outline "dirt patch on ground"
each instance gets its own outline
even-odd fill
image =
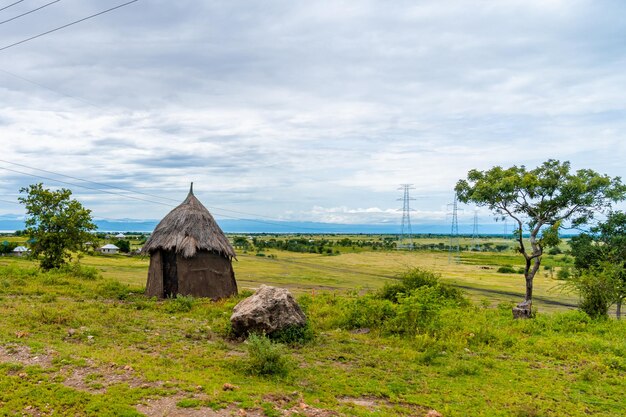
[[[359,398],[351,397],[342,397],[337,399],[341,403],[349,403],[368,408],[369,409],[373,409],[379,406],[379,399],[374,397],[357,397]]]
[[[398,402],[400,403],[393,403],[385,399],[368,396],[364,396],[362,397],[341,397],[337,399],[340,403],[357,405],[358,406],[364,407],[371,411],[384,411],[380,408],[387,407],[400,406],[411,410],[411,416],[426,416],[431,417],[439,415],[438,412],[428,407]]]
[[[53,358],[52,352],[38,353],[32,353],[28,346],[11,344],[4,346],[0,346],[0,362],[9,363],[17,363],[26,366],[38,365],[43,368],[47,368],[51,366]]]
[[[295,416],[318,417],[336,417],[341,415],[334,411],[321,409],[314,407],[302,403],[298,405],[283,411],[283,416]]]
[[[163,382],[147,382],[140,377],[130,365],[97,365],[89,360],[86,366],[64,366],[52,374],[62,377],[65,386],[78,390],[96,394],[105,392],[107,388],[113,385],[124,383],[134,388],[153,387],[163,387]],[[232,405],[225,409],[217,410],[202,406],[186,408],[177,405],[181,400],[188,399],[207,400],[206,396],[198,393],[192,397],[182,394],[154,399],[147,399],[136,406],[137,411],[149,417],[259,417],[266,416],[261,409],[240,409],[236,405]],[[263,399],[274,404],[276,410],[286,417],[290,416],[313,417],[334,417],[340,415],[336,412],[317,408],[304,403],[297,392],[289,395],[268,395]],[[50,350],[43,353],[33,353],[28,346],[11,344],[0,347],[0,363],[13,363],[25,366],[39,366],[43,368],[50,368],[56,354]],[[22,411],[25,415],[38,416],[43,416],[47,413],[34,407],[30,407]],[[231,355],[238,356],[245,353],[232,350]],[[355,402],[355,404],[369,407],[369,404]]]
[[[166,397],[155,399],[149,399],[136,406],[137,411],[149,417],[230,417],[234,416],[241,417],[263,417],[264,413],[257,410],[247,410],[239,409],[234,406],[216,411],[208,407],[184,408],[177,406],[178,402],[187,397],[179,396]]]
[[[214,410],[208,407],[184,408],[177,405],[181,400],[190,398],[191,397],[180,395],[146,400],[143,403],[136,406],[137,411],[149,417],[259,417],[264,417],[265,413],[259,409],[242,409],[233,404],[225,409],[218,410]],[[285,417],[293,416],[308,417],[337,417],[340,415],[333,411],[321,409],[306,404],[302,401],[297,399],[298,395],[275,395],[271,394],[264,397],[264,401],[273,403],[275,406],[275,410]]]
[[[128,365],[124,366],[113,365],[105,366],[95,366],[91,364],[87,367],[64,367],[57,373],[65,378],[62,384],[75,389],[92,393],[102,393],[110,386],[123,383],[128,384],[131,388],[148,387],[158,387],[163,385],[161,382],[149,383],[136,376],[131,366]]]

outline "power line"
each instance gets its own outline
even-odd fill
[[[53,4],[60,2],[62,0],[55,0],[53,1],[48,3],[41,6],[37,8],[21,14],[9,19],[2,21],[0,21],[0,25],[17,19],[35,12],[47,7]]]
[[[21,80],[35,85],[60,95],[79,101],[90,106],[92,106],[102,110],[104,110],[104,108],[100,106],[78,97],[59,91],[37,82],[24,77],[5,70],[0,68],[0,72],[13,77],[17,78]]]
[[[178,203],[179,200],[167,197],[159,196],[157,195],[110,185],[92,181],[81,178],[59,173],[30,166],[9,161],[0,159],[1,162],[30,169],[55,175],[104,187],[136,194],[144,195],[149,197],[172,201]],[[280,220],[266,216],[264,216],[253,213],[239,211],[212,206],[206,206],[209,208],[219,211],[224,211],[239,214],[253,216],[275,221],[280,221]],[[70,185],[75,185],[71,183],[66,183]],[[41,177],[45,179],[50,179],[48,178]],[[4,169],[1,166],[0,169]],[[144,201],[150,201],[149,199]],[[246,220],[245,218],[240,220]],[[122,194],[117,194],[122,196]]]
[[[112,189],[115,189],[132,193],[139,194],[151,197],[154,197],[175,202],[178,202],[178,200],[166,197],[159,196],[152,194],[146,193],[139,191],[126,189],[119,187],[113,186],[106,184],[92,181],[72,176],[38,168],[22,164],[0,159],[0,162],[7,163],[13,165],[22,167],[59,176],[92,184]]]
[[[155,204],[162,205],[173,208],[177,206],[175,205],[158,201],[150,200],[125,194],[122,194],[83,185],[73,183],[52,178],[16,170],[4,167],[0,167],[0,169],[20,174],[51,181],[62,184],[73,186],[117,196]],[[288,226],[283,224],[253,219],[246,219],[221,213],[217,213],[222,217],[238,220],[283,227],[290,227],[296,229],[311,231],[319,231],[319,229],[299,226]],[[217,209],[218,211],[222,211],[221,209]]]
[[[0,11],[2,11],[11,7],[20,3],[24,1],[25,0],[21,0],[17,1],[2,8],[0,8]]]
[[[9,203],[13,204],[20,205],[20,203],[14,201],[4,200],[0,200],[0,202]]]
[[[10,48],[27,42],[57,31],[101,15],[112,11],[139,1],[140,0],[133,0],[100,12],[86,17],[53,29],[31,37],[0,48],[0,52]]]
[[[166,203],[144,199],[128,195],[116,193],[87,186],[68,182],[48,177],[38,175],[21,171],[15,170],[8,168],[4,167],[0,167],[0,169],[16,173],[33,177],[47,180],[55,182],[62,184],[78,187],[109,194],[123,197],[146,202],[174,207],[173,205]]]

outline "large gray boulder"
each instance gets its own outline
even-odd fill
[[[243,300],[235,306],[230,319],[233,331],[237,335],[243,335],[251,333],[264,333],[268,335],[286,328],[291,327],[304,326],[306,323],[306,317],[290,292],[286,289],[263,285],[251,296]]]

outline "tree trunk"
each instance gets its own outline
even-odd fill
[[[621,298],[617,301],[616,306],[616,317],[619,321],[621,318],[621,312],[622,300]]]
[[[515,319],[522,318],[532,318],[532,306],[533,284],[534,277],[539,269],[541,260],[540,257],[531,258],[526,256],[525,274],[524,272],[526,286],[525,287],[525,300],[512,309],[513,316]]]
[[[534,277],[539,269],[543,250],[541,246],[537,240],[537,236],[544,222],[542,221],[537,222],[531,231],[529,240],[532,248],[532,253],[529,255],[526,251],[523,240],[522,222],[518,220],[519,227],[518,231],[519,247],[519,251],[524,257],[526,261],[524,276],[526,284],[525,295],[525,300],[512,309],[514,318],[532,318],[532,304],[533,282]]]

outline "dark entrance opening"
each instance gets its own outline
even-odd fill
[[[163,273],[163,287],[164,293],[163,295],[165,298],[170,297],[176,297],[178,290],[178,285],[177,264],[176,260],[177,254],[173,251],[162,251]]]

